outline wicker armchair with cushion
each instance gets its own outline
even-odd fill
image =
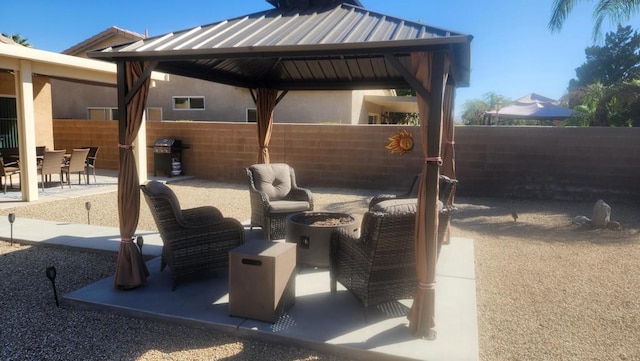
[[[393,194],[381,194],[374,196],[370,202],[369,207],[370,208],[377,203],[385,200],[396,199],[417,198],[418,192],[420,175],[416,175],[413,180],[409,189],[408,192],[399,195]],[[439,175],[439,200],[446,204],[456,186],[458,181],[443,175]]]
[[[306,211],[310,211],[314,209],[312,193],[308,189],[297,187],[294,169],[287,164],[279,163],[272,164],[259,164],[253,165],[246,169],[249,186],[251,206],[251,229],[255,226],[262,227],[266,240],[281,239],[285,237],[285,231],[286,217],[291,214]]]
[[[448,239],[446,236],[448,231],[451,218],[456,209],[454,205],[447,204],[450,197],[453,191],[457,185],[458,181],[443,175],[440,175],[439,193],[440,209],[439,213],[438,242],[439,248]],[[415,176],[408,192],[400,195],[390,194],[380,194],[373,197],[369,204],[369,211],[377,204],[384,201],[398,199],[413,199],[417,198],[420,175]]]
[[[416,207],[415,199],[400,199],[380,202],[362,216],[360,236],[344,230],[333,231],[331,236],[330,259],[330,292],[336,292],[338,281],[364,305],[366,311],[370,308],[394,300],[412,298],[417,285],[414,235],[415,231]]]
[[[163,242],[163,248],[161,266],[161,272],[168,264],[173,276],[173,290],[177,285],[178,281],[183,278],[226,268],[228,264],[228,254],[230,250],[244,243],[244,228],[237,219],[225,218],[218,209],[212,206],[205,206],[188,209],[181,209],[179,202],[174,192],[165,184],[155,181],[151,181],[146,184],[140,186],[157,226]]]

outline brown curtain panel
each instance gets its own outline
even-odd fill
[[[437,238],[438,216],[437,201],[438,185],[442,115],[442,101],[441,94],[446,83],[446,75],[441,79],[433,78],[434,74],[444,75],[445,63],[444,54],[437,54],[421,52],[411,54],[412,69],[416,78],[431,95],[430,99],[424,99],[418,94],[417,101],[421,121],[420,132],[424,163],[420,179],[424,180],[419,186],[416,219],[415,245],[416,249],[416,269],[418,281],[418,285],[412,306],[408,316],[409,322],[409,328],[414,336],[425,338],[433,338],[436,333],[432,330],[435,326],[435,280],[437,256]]]
[[[442,155],[443,163],[441,169],[442,174],[451,178],[456,179],[455,165],[454,128],[454,110],[455,88],[453,85],[447,85],[445,89],[443,112],[442,144]],[[451,198],[449,203],[449,204],[453,203]]]
[[[126,127],[119,127],[119,159],[118,200],[119,222],[121,241],[113,287],[126,289],[136,287],[144,283],[149,275],[147,267],[137,246],[132,240],[138,224],[140,207],[139,178],[132,148],[132,144],[136,137],[140,128],[149,88],[150,79],[149,76],[126,106]],[[127,62],[125,66],[126,88],[127,92],[130,90],[143,73],[148,64],[139,62]]]
[[[443,112],[442,145],[442,157],[443,163],[441,169],[440,168],[442,174],[456,180],[455,163],[454,120],[454,110],[455,88],[453,85],[447,85],[445,89]],[[455,192],[455,188],[454,188],[448,200],[446,200],[447,204],[452,205],[454,201]],[[448,244],[450,240],[449,227],[447,227],[447,231],[444,243]]]
[[[270,142],[273,125],[273,112],[276,105],[278,90],[274,89],[261,88],[257,90],[256,112],[257,110],[257,126],[259,150],[257,160],[258,163],[270,164],[270,160],[268,147]]]

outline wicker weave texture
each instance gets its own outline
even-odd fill
[[[163,242],[161,271],[168,265],[172,273],[174,281],[173,289],[177,286],[178,281],[191,275],[206,273],[228,267],[228,251],[244,243],[244,229],[240,222],[231,218],[225,218],[217,208],[210,206],[206,206],[181,210],[172,191],[167,186],[161,185],[165,188],[163,193],[155,192],[142,184],[141,189],[155,221]],[[160,188],[155,183],[153,188]]]
[[[417,283],[415,261],[415,247],[414,243],[415,225],[415,213],[393,215],[377,212],[366,212],[363,217],[360,237],[356,238],[353,234],[342,230],[338,230],[332,233],[330,257],[331,261],[330,273],[331,277],[331,290],[335,292],[336,282],[340,282],[343,286],[353,293],[366,308],[372,307],[392,300],[413,298]]]
[[[450,198],[459,181],[440,174],[439,181],[439,199],[443,204],[440,210],[438,220],[438,251],[445,240],[449,227],[451,218],[456,209],[457,208],[450,203]],[[390,194],[380,194],[373,197],[369,204],[369,210],[375,205],[383,201],[395,199],[399,199],[416,198],[419,184],[418,181],[421,176],[416,176],[413,181],[411,186],[408,192],[400,195]]]

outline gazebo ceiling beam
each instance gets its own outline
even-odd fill
[[[133,85],[132,87],[126,95],[125,100],[125,104],[129,104],[131,100],[139,90],[146,80],[150,77],[152,72],[159,62],[155,61],[151,62],[137,81]]]
[[[395,57],[391,55],[385,54],[385,58],[389,63],[393,65],[395,69],[399,72],[411,87],[424,99],[430,99],[431,96],[430,93],[410,71]]]

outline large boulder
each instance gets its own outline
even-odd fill
[[[598,200],[594,207],[592,221],[592,226],[598,228],[605,228],[610,220],[611,211],[611,207],[602,200]]]

